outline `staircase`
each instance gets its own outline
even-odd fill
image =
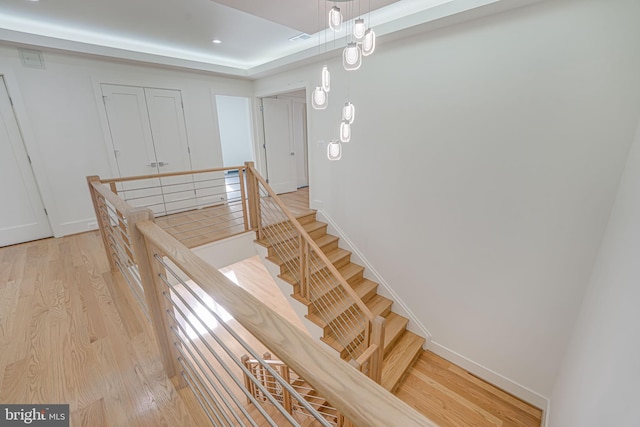
[[[381,385],[393,393],[405,374],[421,353],[425,339],[407,330],[408,319],[392,311],[393,301],[377,293],[378,284],[364,277],[364,267],[351,262],[351,252],[339,247],[339,238],[327,233],[327,224],[317,221],[315,210],[296,217],[299,222],[373,314],[385,318],[384,341],[384,358],[382,372]],[[346,316],[347,311],[354,310],[354,304],[338,297],[345,292],[324,291],[324,295],[317,295],[310,301],[301,296],[299,283],[287,266],[293,260],[297,260],[296,255],[289,255],[289,259],[283,259],[279,254],[297,254],[298,250],[290,250],[299,246],[298,239],[276,238],[271,237],[255,241],[266,249],[266,259],[275,266],[276,276],[291,286],[291,297],[306,307],[305,317],[320,328],[322,332],[320,339],[340,354],[343,359],[349,359],[349,349],[357,345],[363,334],[362,330],[348,330],[340,342],[329,327],[333,322]],[[331,304],[321,317],[313,304],[314,300],[325,297],[327,293],[332,293]],[[321,275],[327,273],[320,271],[311,271],[310,275]],[[287,250],[279,250],[278,246],[286,246]],[[267,229],[271,226],[265,226],[265,234],[269,234]],[[344,346],[345,340],[350,343]],[[336,288],[342,285],[336,284]]]

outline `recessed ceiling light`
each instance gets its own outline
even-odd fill
[[[216,44],[220,44],[223,42],[219,39],[214,39],[213,38],[212,43]]]

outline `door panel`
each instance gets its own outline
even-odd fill
[[[183,112],[181,91],[174,90],[144,88],[156,157],[158,162],[159,173],[175,172],[192,170],[188,147],[186,129]],[[164,214],[174,213],[195,207],[196,202],[194,185],[192,177],[178,177],[161,178],[162,184],[169,187],[170,191],[165,191],[162,195]]]
[[[152,133],[148,115],[144,89],[139,87],[121,86],[102,84],[102,92],[114,151],[120,176],[130,176],[152,174],[157,173],[157,161],[153,143]]]
[[[0,212],[0,246],[4,246],[52,236],[51,230],[23,142],[19,128],[12,108],[3,78],[0,75],[0,197],[3,206]]]
[[[291,100],[264,98],[262,99],[267,172],[270,185],[277,194],[296,191],[297,185],[295,154],[292,138],[291,111]]]

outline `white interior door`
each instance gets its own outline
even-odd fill
[[[4,206],[0,210],[0,247],[42,238],[50,237],[52,233],[39,192],[22,139],[3,78],[0,76],[0,196]]]
[[[296,160],[293,142],[291,115],[292,104],[290,100],[270,98],[263,98],[262,101],[267,175],[270,185],[277,194],[297,191]]]
[[[118,167],[119,177],[153,174],[158,172],[156,156],[144,89],[140,87],[101,84],[103,97],[111,138],[112,147]]]
[[[144,89],[158,170],[161,173],[188,171],[192,169],[186,130],[181,92],[176,90],[144,88]],[[165,214],[170,214],[194,208],[197,203],[192,176],[161,177],[162,185],[169,189],[162,194],[162,208]]]

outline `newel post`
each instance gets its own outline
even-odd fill
[[[105,204],[99,200],[97,191],[93,185],[101,183],[100,177],[95,175],[86,177],[89,190],[93,205],[97,223],[99,228],[106,254],[110,265],[111,271],[118,271],[117,266],[113,257],[108,238],[108,227],[110,226],[108,216],[105,218],[106,214],[101,211],[101,207]]]
[[[251,228],[256,230],[258,240],[262,239],[263,237],[261,222],[259,187],[259,183],[254,172],[254,162],[245,162],[247,173],[247,184],[249,207],[249,213],[251,225]]]
[[[178,374],[178,384],[181,389],[186,383],[180,372],[179,352],[175,346],[175,337],[172,329],[173,321],[168,314],[172,309],[171,303],[167,299],[165,292],[166,285],[160,277],[166,274],[161,264],[154,258],[155,253],[162,256],[162,252],[138,230],[137,223],[144,221],[154,221],[154,214],[149,208],[134,208],[127,216],[127,220],[147,305],[149,315],[161,356],[162,362],[168,377],[171,378]]]
[[[382,370],[384,357],[385,324],[385,319],[381,316],[377,316],[373,319],[372,323],[371,344],[377,346],[376,350],[372,356],[371,355],[369,377],[374,381],[379,384],[381,383]]]

